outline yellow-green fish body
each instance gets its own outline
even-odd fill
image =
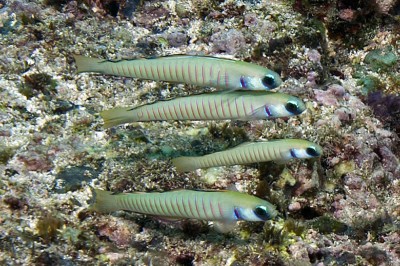
[[[129,193],[113,194],[111,192],[95,189],[93,191],[93,202],[90,208],[95,211],[106,213],[121,210],[133,211],[133,212],[171,219],[194,219],[227,223],[235,222],[240,220],[253,221],[265,221],[273,218],[278,214],[274,206],[270,203],[254,196],[234,191],[209,191],[177,190],[159,193],[158,192],[146,193]]]
[[[101,112],[104,122],[104,127],[107,128],[125,123],[151,121],[184,120],[253,120],[293,116],[301,114],[306,108],[304,103],[298,98],[287,94],[264,91],[232,91],[228,92],[217,92],[177,98],[165,101],[161,101],[136,107],[119,107]]]
[[[214,153],[203,156],[187,156],[175,158],[172,161],[177,170],[181,172],[185,172],[192,171],[196,169],[220,166],[224,166],[242,164],[246,164],[269,161],[287,161],[291,159],[300,158],[302,159],[318,157],[322,155],[322,148],[317,144],[306,140],[298,139],[285,139],[283,140],[277,140],[257,142],[245,143],[233,148],[227,150]]]
[[[277,73],[261,66],[245,62],[213,57],[201,56],[177,55],[146,59],[135,59],[129,60],[111,61],[75,55],[75,59],[78,73],[85,72],[94,72],[111,75],[130,77],[149,80],[191,84],[201,86],[207,86],[230,90],[268,90],[276,88],[283,82]]]

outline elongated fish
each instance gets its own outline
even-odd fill
[[[184,172],[192,171],[196,169],[213,167],[252,163],[270,161],[287,161],[291,159],[300,158],[302,159],[318,157],[322,155],[322,149],[319,145],[309,141],[300,139],[285,139],[283,140],[273,140],[269,141],[244,143],[233,148],[227,150],[214,153],[203,156],[197,156],[191,157],[187,156],[175,158],[172,161],[177,170],[177,171]]]
[[[177,98],[165,101],[161,101],[137,107],[119,107],[101,112],[104,122],[104,127],[107,128],[125,123],[145,121],[187,120],[225,120],[229,119],[236,120],[252,120],[283,117],[287,117],[301,114],[306,109],[305,105],[299,98],[285,94],[263,91],[233,91],[229,92],[217,92]]]
[[[93,189],[93,202],[90,207],[91,210],[106,213],[121,210],[126,210],[148,215],[152,215],[168,219],[185,219],[183,218],[220,222],[224,224],[233,224],[240,220],[251,221],[265,221],[274,218],[277,214],[275,207],[270,203],[257,197],[235,191],[206,191],[184,190],[177,190],[159,193],[127,193],[115,194],[103,190]]]
[[[268,90],[276,88],[283,82],[277,73],[261,66],[245,62],[213,57],[201,56],[177,55],[146,59],[139,59],[112,61],[87,57],[78,55],[74,55],[77,66],[77,72],[95,72],[104,74],[121,76],[158,81],[167,81],[177,83],[183,83],[202,86],[207,86],[230,90]]]

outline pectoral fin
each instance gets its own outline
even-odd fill
[[[236,225],[237,222],[235,221],[226,221],[222,222],[213,222],[213,228],[217,231],[221,233],[227,233],[233,230]]]

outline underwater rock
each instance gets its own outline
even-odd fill
[[[378,49],[370,51],[364,58],[364,62],[370,66],[372,70],[377,71],[386,71],[388,70],[397,63],[398,59],[397,55],[392,51],[393,47],[388,47],[384,49]]]
[[[364,258],[370,263],[374,265],[382,265],[387,262],[388,258],[386,251],[382,250],[370,243],[368,243],[361,247],[360,248],[359,254]]]
[[[338,106],[339,104],[339,100],[342,100],[345,95],[345,90],[342,86],[335,84],[331,85],[330,85],[326,91],[318,89],[314,89],[315,97],[316,100],[320,103],[326,106]]]
[[[55,114],[64,114],[73,109],[77,107],[77,106],[72,103],[71,102],[60,99],[57,99],[54,103],[54,108],[53,110]]]
[[[162,20],[166,21],[166,17],[167,19],[170,14],[170,11],[162,6],[145,5],[143,8],[141,8],[140,12],[136,12],[134,18],[133,16],[133,20],[137,25],[142,26],[146,28],[150,28],[154,27],[154,24]]]
[[[131,19],[134,14],[134,13],[138,7],[143,1],[141,0],[125,0],[122,7],[120,9],[120,13],[121,13],[126,17]]]
[[[382,83],[377,77],[369,75],[366,75],[357,80],[357,84],[358,86],[362,86],[361,90],[361,94],[364,95],[368,95],[375,92],[383,89],[384,88]]]
[[[379,154],[382,159],[382,163],[384,168],[386,171],[394,173],[399,170],[399,166],[400,166],[398,157],[387,147],[385,146],[380,146],[379,149]]]
[[[344,123],[352,122],[356,117],[356,111],[345,107],[338,108],[340,109],[335,110],[334,115],[337,116],[338,120]]]
[[[194,265],[193,262],[195,258],[195,254],[191,252],[186,252],[188,253],[178,254],[175,260],[178,265],[184,265],[182,266],[190,265]]]
[[[399,2],[398,0],[372,0],[372,2],[376,4],[377,8],[377,10],[379,13],[387,15],[397,3],[398,6]]]
[[[372,109],[376,117],[381,120],[385,127],[394,130],[398,135],[400,132],[400,96],[396,95],[385,95],[381,92],[377,92],[373,93],[369,93],[366,102]]]
[[[338,15],[340,19],[344,20],[348,22],[350,22],[356,19],[357,17],[357,12],[354,10],[350,8],[345,8],[340,10]]]
[[[12,159],[12,158],[16,152],[16,148],[3,146],[4,145],[0,144],[0,164],[2,164],[6,165],[9,160]]]
[[[35,258],[34,258],[33,262],[37,265],[56,265],[73,266],[77,265],[71,260],[60,254],[58,254],[54,252],[43,251]]]
[[[84,182],[89,183],[93,179],[97,178],[100,173],[100,171],[94,169],[89,167],[83,166],[76,166],[74,167],[66,168],[59,172],[56,176],[56,184],[54,188],[53,188],[56,193],[66,193],[69,191],[75,191],[81,188]]]
[[[231,29],[227,31],[219,31],[215,33],[211,36],[211,41],[213,45],[213,48],[216,53],[226,53],[232,55],[245,51],[246,47],[247,47],[243,33],[240,31],[235,29]]]
[[[167,35],[168,44],[173,47],[179,47],[183,45],[187,45],[188,43],[188,37],[186,33],[178,31],[176,31]]]
[[[9,195],[5,195],[7,196],[3,196],[3,202],[7,205],[8,205],[10,209],[15,210],[19,210],[24,209],[29,207],[27,202],[26,199],[22,198],[23,199],[19,198]]]
[[[101,236],[106,237],[118,247],[126,247],[130,246],[134,238],[135,233],[139,232],[139,225],[127,220],[118,220],[115,218],[113,218],[101,224],[98,228],[98,234]]]
[[[51,170],[53,167],[53,163],[50,157],[46,154],[44,154],[42,150],[38,149],[37,150],[33,150],[22,153],[17,156],[18,160],[23,163],[27,170],[30,171],[46,172]]]
[[[35,96],[38,96],[39,93],[42,93],[48,98],[56,92],[55,88],[57,85],[56,81],[49,75],[45,73],[33,73],[35,74],[25,75],[24,77],[24,81],[23,85],[19,90],[19,92],[28,98],[31,98]]]
[[[51,212],[48,212],[38,217],[35,228],[36,232],[34,233],[39,236],[43,239],[44,242],[50,242],[55,240],[56,236],[60,234],[60,230],[59,229],[65,224],[65,220],[61,218],[55,213]]]

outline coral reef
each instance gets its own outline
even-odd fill
[[[163,1],[113,0],[52,1],[0,0],[0,175],[0,265],[130,265],[400,265],[400,194],[399,131],[400,54],[399,3],[393,0],[371,0],[363,1],[333,0],[260,1],[180,0]],[[298,96],[306,102],[308,110],[299,117],[262,121],[183,122],[177,121],[132,124],[104,130],[99,112],[115,106],[137,105],[212,90],[207,88],[90,74],[76,74],[72,53],[110,59],[158,56],[173,54],[198,54],[235,58],[268,67],[280,73],[285,83],[276,90]],[[192,189],[225,189],[232,185],[241,191],[272,201],[281,213],[278,219],[263,224],[242,222],[229,234],[221,234],[204,222],[194,221],[173,222],[127,212],[99,214],[87,210],[92,196],[88,185],[118,192],[161,191],[181,188]],[[320,160],[296,161],[281,165],[273,162],[198,170],[190,173],[176,173],[169,158],[184,155],[201,155],[229,148],[246,141],[279,138],[304,138],[319,143],[325,150]]]

